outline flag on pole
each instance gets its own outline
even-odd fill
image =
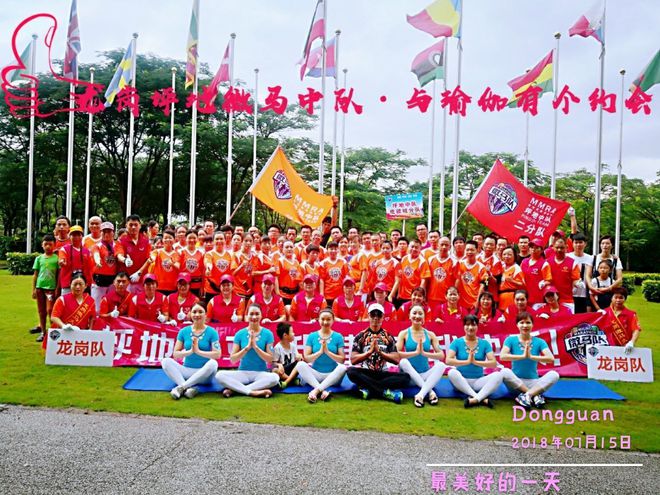
[[[325,35],[324,0],[318,0],[308,35],[305,44],[302,57],[303,62],[300,69],[300,79],[302,80],[307,72],[307,68],[310,63],[311,48],[312,44],[315,40],[320,39],[325,43]]]
[[[528,72],[520,76],[513,79],[507,83],[514,92],[508,104],[509,107],[516,107],[521,94],[532,85],[539,86],[542,90],[539,96],[546,92],[553,91],[553,51],[550,51],[537,65]]]
[[[20,56],[20,61],[25,68],[25,69],[17,70],[19,69],[13,71],[8,75],[7,80],[12,83],[20,79],[22,75],[31,75],[32,59],[32,43],[34,43],[34,39],[28,43],[26,47],[23,51]]]
[[[108,107],[112,105],[117,94],[126,86],[132,84],[135,73],[135,69],[132,62],[133,42],[130,42],[124,56],[120,62],[112,79],[106,91],[105,95],[106,101],[105,106]]]
[[[646,91],[656,84],[660,82],[660,50],[658,50],[647,66],[643,70],[637,78],[633,82],[629,90],[633,93],[637,87],[642,91]]]
[[[455,37],[460,38],[460,21],[462,10],[462,0],[437,0],[431,4],[414,16],[407,15],[407,22],[414,27],[435,37]]]
[[[187,55],[185,79],[184,89],[188,89],[189,87],[194,85],[197,71],[198,55],[198,38],[199,16],[199,0],[193,0],[193,7],[191,16],[187,46]]]
[[[69,22],[65,56],[63,66],[63,71],[64,77],[72,79],[78,79],[78,65],[77,56],[81,51],[81,44],[77,10],[77,0],[72,0]]]
[[[602,44],[604,44],[604,32],[603,28],[605,12],[605,4],[604,0],[597,0],[595,3],[585,14],[581,16],[569,30],[569,36],[573,36],[576,35],[584,37],[593,37]]]
[[[309,68],[305,76],[308,77],[321,77],[322,73],[322,47],[320,46],[311,51],[307,61],[307,65]],[[336,77],[336,68],[335,53],[336,37],[334,37],[326,43],[326,70],[325,75],[328,77]],[[301,59],[298,64],[303,64],[305,60]]]
[[[525,234],[531,238],[540,238],[545,242],[558,227],[570,206],[567,202],[553,199],[534,193],[523,185],[498,159],[495,163],[466,208],[478,221],[501,236],[514,240]]]
[[[418,78],[420,86],[422,87],[433,80],[444,78],[444,56],[445,38],[441,40],[418,54],[414,59],[411,66],[411,70]]]
[[[231,78],[230,71],[231,49],[231,42],[229,42],[224,53],[221,63],[213,79],[210,84],[210,87],[214,88],[217,92],[217,86],[223,82],[230,82]]]
[[[248,191],[264,204],[292,221],[304,225],[309,225],[313,228],[319,227],[323,219],[328,213],[332,207],[332,200],[331,196],[318,193],[305,183],[288,160],[282,149],[278,146]]]

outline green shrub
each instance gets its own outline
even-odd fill
[[[626,288],[628,292],[629,296],[633,294],[635,290],[635,281],[636,275],[634,274],[624,274],[623,277],[622,286]]]
[[[24,241],[20,241],[17,237],[9,236],[0,236],[0,259],[6,259],[7,253],[21,249],[21,244],[24,245]]]
[[[660,273],[636,273],[634,274],[635,280],[635,285],[642,285],[642,283],[646,280],[653,280],[660,281]]]
[[[17,252],[7,253],[7,262],[9,271],[14,275],[29,275],[33,273],[33,268],[34,260],[40,253],[35,253],[29,254]]]
[[[642,284],[642,292],[646,300],[650,302],[660,302],[660,281],[656,280],[645,280]]]

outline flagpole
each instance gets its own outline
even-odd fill
[[[30,113],[29,136],[28,169],[28,191],[27,214],[26,243],[26,250],[27,254],[32,254],[32,228],[33,206],[34,154],[35,121],[34,110]],[[33,33],[32,38],[30,69],[30,74],[34,75],[36,71],[35,67],[36,53],[36,45],[37,35]],[[31,83],[34,87],[37,83],[33,81]]]
[[[439,212],[439,226],[438,228],[442,235],[444,235],[444,219],[445,197],[445,178],[446,156],[447,109],[445,105],[443,109],[442,150],[441,155],[440,187],[438,208]],[[445,38],[445,47],[443,56],[444,58],[443,91],[447,91],[447,71],[448,65],[447,63],[449,50],[447,50],[448,38]]]
[[[323,0],[323,17],[324,21],[323,26],[323,36],[321,49],[322,53],[321,91],[322,95],[321,104],[321,112],[319,152],[319,177],[318,192],[323,194],[324,166],[324,137],[325,115],[325,97],[326,83],[325,79],[326,65],[326,33],[327,11],[326,0]]]
[[[602,138],[603,116],[603,106],[599,104],[598,117],[597,152],[596,165],[594,212],[593,239],[592,248],[594,253],[599,252],[600,222],[601,185],[602,159]],[[599,87],[602,91],[604,84],[605,46],[603,42],[601,45],[600,66],[600,83]],[[603,13],[603,40],[605,39],[605,9]],[[604,7],[606,10],[606,2]]]
[[[74,114],[73,110],[75,100],[73,95],[75,91],[75,85],[70,82],[69,93],[68,138],[67,161],[66,192],[66,199],[65,214],[70,220],[72,216],[72,201],[73,179],[73,156],[75,125]]]
[[[615,241],[614,252],[617,256],[621,257],[620,248],[620,228],[621,212],[622,190],[622,153],[623,137],[624,89],[625,69],[621,69],[619,72],[621,76],[620,119],[619,146],[619,153],[617,169],[617,189],[616,204],[615,227]]]
[[[460,113],[456,113],[456,126],[455,147],[452,194],[452,217],[451,238],[453,239],[457,234],[458,211],[459,167],[460,163],[459,152],[460,126]],[[457,86],[460,86],[461,78],[462,52],[462,47],[461,40],[459,37],[457,46],[458,52],[458,71]],[[462,23],[462,14],[461,16],[461,25]]]
[[[555,199],[556,193],[556,173],[557,151],[558,118],[558,107],[554,108],[553,152],[553,156],[551,180],[551,188],[550,195],[552,199]],[[559,41],[561,37],[561,33],[557,31],[554,35],[556,41],[556,48],[554,56],[554,96],[556,97],[558,93],[559,83]]]
[[[340,180],[339,203],[338,224],[343,229],[344,194],[345,178],[345,141],[346,113],[342,112],[341,121],[341,147],[340,170]],[[345,89],[347,86],[347,73],[348,69],[344,68],[343,71],[344,75],[343,86]],[[338,68],[337,62],[335,63],[336,71]]]
[[[233,158],[233,111],[230,110],[228,117],[228,143],[227,166],[227,181],[226,204],[226,224],[229,224],[231,217],[231,199],[232,193],[231,189]],[[233,89],[234,80],[233,76],[234,52],[234,47],[236,35],[235,33],[231,33],[230,38],[230,57],[229,66],[230,89]]]
[[[338,114],[335,110],[333,113],[333,138],[332,161],[331,195],[334,196],[336,192],[336,177],[337,155]],[[338,79],[339,55],[339,39],[341,32],[340,30],[335,30],[335,44],[334,53],[335,59],[334,63],[335,67],[335,92],[339,89]]]
[[[88,224],[90,213],[90,199],[91,165],[92,132],[93,128],[93,113],[89,111],[88,118],[87,149],[86,154],[86,170],[85,195],[84,231],[86,236],[88,232]],[[93,87],[95,69],[94,67],[90,67],[90,83]]]
[[[170,225],[172,221],[173,197],[173,166],[174,144],[174,120],[175,106],[173,100],[170,106],[170,131],[169,154],[169,166],[168,189],[168,202],[167,221]],[[172,91],[175,95],[175,76],[177,71],[177,67],[171,67],[171,85]]]
[[[432,84],[431,117],[431,133],[429,170],[428,189],[428,214],[427,227],[429,231],[432,229],[432,205],[433,183],[433,176],[435,156],[434,144],[435,134],[435,115],[436,109],[437,89],[436,80],[434,79]]]
[[[134,118],[133,111],[130,111],[129,124],[129,145],[128,168],[128,177],[126,214],[127,216],[131,215],[132,201],[133,164],[134,160]],[[136,82],[137,77],[136,56],[136,41],[139,33],[133,33],[132,61],[131,64],[133,75],[132,86],[137,89]]]
[[[526,188],[528,184],[528,168],[529,146],[529,112],[525,112],[525,139],[524,160],[523,183]],[[532,69],[527,69],[526,72],[527,73]]]
[[[255,78],[255,87],[253,117],[253,166],[252,183],[254,183],[256,179],[257,161],[257,133],[258,99],[258,80],[259,68],[254,68]],[[252,195],[251,212],[251,226],[256,226],[256,199],[254,195]]]

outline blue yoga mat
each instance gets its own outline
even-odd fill
[[[626,400],[623,396],[614,392],[598,381],[583,379],[562,379],[544,394],[547,398],[556,399]],[[175,385],[160,368],[140,368],[122,387],[127,390],[142,391],[170,391]],[[447,378],[443,378],[434,389],[437,395],[442,398],[462,398],[466,396],[455,390]],[[336,393],[348,392],[356,389],[355,385],[345,376],[340,386],[331,387],[329,391]],[[291,386],[282,391],[278,387],[273,391],[288,394],[307,394],[312,388],[308,386]],[[209,392],[220,392],[224,389],[215,382],[198,386],[200,393]],[[505,386],[501,385],[491,397],[496,399],[514,397]],[[412,397],[420,390],[414,386],[403,390],[405,397]]]

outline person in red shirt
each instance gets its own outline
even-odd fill
[[[189,230],[186,236],[186,247],[180,250],[180,271],[190,274],[190,290],[196,297],[203,297],[203,279],[205,270],[204,261],[204,249],[197,247],[198,239],[198,234],[193,230]]]
[[[425,321],[431,321],[432,313],[432,308],[427,303],[425,288],[419,287],[412,290],[410,301],[405,302],[396,312],[396,321],[409,321],[410,310],[415,304],[424,308],[425,317]]]
[[[124,272],[119,272],[115,277],[113,284],[113,289],[108,291],[103,297],[100,302],[99,317],[106,319],[111,318],[116,318],[120,316],[128,316],[131,302],[132,294],[128,291],[129,281],[128,275]]]
[[[260,306],[262,313],[262,323],[275,323],[285,321],[286,317],[286,310],[282,298],[274,292],[275,284],[275,277],[271,274],[266,274],[263,278],[260,292],[256,292],[247,302],[241,301],[241,309],[239,313],[244,315],[245,321],[248,321],[247,310],[245,309],[254,304]]]
[[[559,302],[569,308],[572,314],[574,312],[573,293],[573,287],[580,285],[584,288],[584,283],[581,278],[579,266],[575,262],[573,258],[566,256],[566,241],[562,238],[558,238],[554,244],[554,256],[547,260],[551,273],[552,283],[559,293]]]
[[[146,274],[144,277],[144,291],[133,296],[130,303],[128,316],[137,319],[154,322],[166,323],[169,319],[167,314],[168,308],[167,300],[163,294],[157,291],[158,282],[156,276],[152,274]]]
[[[446,294],[449,287],[455,286],[455,278],[456,262],[450,257],[450,239],[447,237],[441,237],[438,243],[438,254],[429,258],[428,262],[431,275],[429,280],[428,301],[430,306],[434,308],[441,304],[446,302]]]
[[[383,323],[396,320],[396,310],[391,302],[387,300],[389,293],[388,287],[382,282],[376,284],[373,291],[374,300],[369,304],[374,303],[380,304],[384,308]],[[364,318],[368,318],[368,314],[366,312]]]
[[[543,305],[543,288],[551,283],[552,276],[550,266],[545,260],[543,252],[543,241],[538,238],[529,241],[531,255],[522,261],[521,268],[525,277],[526,287],[529,295],[528,302],[530,306],[537,307]]]
[[[355,289],[356,285],[354,280],[347,276],[343,281],[343,294],[336,298],[333,303],[332,310],[335,316],[335,320],[341,322],[355,322],[364,320],[365,312],[365,306],[361,298],[355,297]]]
[[[612,291],[612,300],[610,306],[606,309],[601,311],[609,324],[609,328],[605,331],[612,334],[615,344],[619,346],[625,346],[625,353],[630,355],[638,339],[642,329],[636,312],[625,307],[625,302],[628,296],[628,292],[626,288],[622,287],[615,287]]]
[[[551,285],[544,288],[544,296],[545,304],[536,309],[538,318],[547,319],[556,319],[554,318],[569,316],[573,314],[571,310],[565,305],[560,304],[559,299],[559,291],[553,286]]]
[[[230,275],[222,275],[220,282],[220,294],[213,297],[209,302],[207,308],[207,316],[212,323],[224,323],[224,324],[241,321],[243,315],[239,313],[242,299],[234,293],[234,278]]]
[[[92,260],[94,264],[93,273],[93,282],[91,294],[97,304],[97,310],[99,310],[101,301],[112,285],[119,270],[119,263],[123,263],[126,261],[122,245],[117,241],[114,240],[114,225],[110,222],[105,222],[100,225],[101,233],[101,240],[92,246],[91,250]]]
[[[349,269],[348,264],[345,259],[338,257],[338,244],[331,240],[327,245],[327,257],[321,263],[319,268],[320,284],[320,292],[326,300],[330,306],[334,300],[342,294],[342,282],[349,273]]]
[[[53,328],[72,329],[90,329],[96,316],[95,305],[94,301],[90,296],[85,293],[86,285],[85,280],[81,272],[75,272],[72,276],[70,284],[71,292],[61,296],[55,302],[51,316],[51,324]],[[45,349],[47,339],[44,339],[42,345]]]
[[[528,294],[527,290],[523,289],[517,289],[514,294],[514,304],[508,306],[504,312],[504,315],[507,322],[512,324],[516,324],[517,315],[526,312],[535,318],[537,315],[536,311],[529,305]]]
[[[410,300],[412,291],[418,287],[425,288],[427,283],[431,276],[431,273],[427,262],[420,255],[420,241],[416,239],[412,239],[409,245],[409,254],[403,257],[401,261],[400,268],[401,277],[399,285],[395,284],[390,295],[390,299],[397,307]]]
[[[294,296],[288,309],[289,317],[289,321],[294,321],[305,322],[316,321],[321,310],[328,306],[322,295],[316,292],[316,278],[310,274],[303,277],[303,291],[299,292]]]
[[[69,233],[71,225],[69,218],[63,215],[59,215],[56,219],[54,231],[53,233],[55,237],[55,251],[57,252],[61,247],[70,243]]]
[[[70,292],[70,285],[73,272],[81,271],[85,279],[86,285],[92,283],[92,278],[93,264],[90,251],[82,245],[83,229],[77,225],[72,227],[69,232],[71,242],[61,247],[58,252],[59,276],[58,282],[61,289],[61,294],[66,294]]]
[[[455,320],[461,322],[468,313],[459,303],[459,294],[458,290],[454,285],[447,288],[446,297],[446,302],[439,305],[433,308],[432,316],[432,320],[438,323],[444,323]]]
[[[501,323],[505,323],[505,319],[502,313],[496,307],[493,295],[489,292],[485,291],[480,294],[478,298],[476,307],[473,313],[479,320],[479,324],[482,325],[494,321]]]
[[[131,282],[128,290],[135,295],[143,290],[142,278],[147,272],[151,250],[151,245],[148,237],[144,234],[140,233],[141,221],[138,215],[133,214],[127,217],[126,222],[126,234],[119,237],[119,241],[122,245],[126,258],[124,265],[126,271],[129,275]]]
[[[190,324],[192,321],[189,315],[192,308],[199,300],[197,296],[191,292],[191,277],[189,273],[185,272],[180,272],[177,278],[177,292],[171,294],[167,296],[168,314],[170,321],[174,321],[176,325],[186,324]]]

